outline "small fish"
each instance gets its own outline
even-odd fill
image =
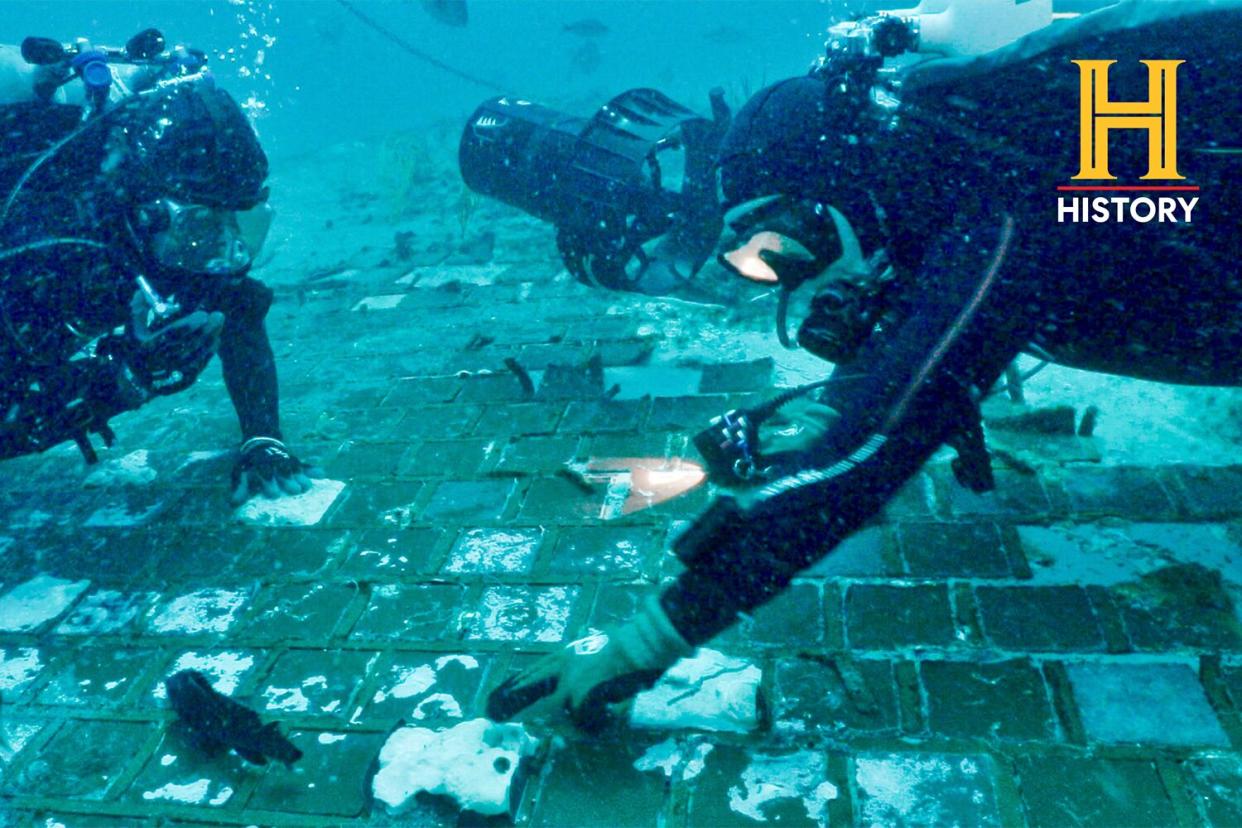
[[[269,757],[282,762],[288,767],[301,758],[303,753],[280,732],[275,721],[263,726],[257,713],[215,690],[201,671],[183,670],[165,680],[170,705],[189,730],[191,744],[206,754],[213,755],[224,749],[232,749],[243,759],[254,764],[266,765]]]
[[[582,38],[594,38],[601,37],[609,33],[609,27],[600,20],[593,18],[585,18],[564,25],[562,31]]]
[[[420,0],[420,4],[431,17],[442,24],[455,27],[465,27],[468,22],[468,14],[466,0]]]
[[[750,35],[738,28],[726,25],[722,25],[711,30],[703,35],[703,39],[710,43],[721,45],[735,45],[747,42],[751,39]]]

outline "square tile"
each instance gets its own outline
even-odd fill
[[[498,586],[485,589],[476,611],[470,619],[468,638],[478,640],[536,642],[554,643],[563,640],[579,589],[575,587],[561,586],[552,587]]]
[[[1086,732],[1092,740],[1108,743],[1134,743],[1146,745],[1201,745],[1228,748],[1229,741],[1194,670],[1186,663],[1163,663],[1078,662],[1065,664]]]
[[[493,573],[521,573],[530,571],[543,538],[543,529],[479,529],[466,530],[457,541],[449,555],[443,572],[455,574],[488,572]]]

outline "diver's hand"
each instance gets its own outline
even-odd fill
[[[145,300],[137,291],[131,305],[133,315],[129,333],[131,342],[126,360],[136,383],[149,395],[168,395],[189,387],[217,352],[225,320],[224,315],[218,312],[209,313],[198,311],[154,329],[150,327],[152,318]]]
[[[627,700],[639,691],[651,687],[670,665],[693,650],[674,627],[653,594],[633,619],[608,630],[570,643],[558,651],[546,656],[518,675],[507,680],[489,694],[486,714],[493,721],[507,720],[538,700],[548,696],[566,709],[575,725],[586,731],[598,730],[608,719],[608,706]]]
[[[759,449],[761,456],[765,458],[781,453],[808,451],[820,442],[839,416],[835,409],[809,398],[792,400],[772,417],[761,425],[759,431],[760,440]]]
[[[254,437],[244,442],[232,472],[231,499],[234,505],[239,505],[259,493],[271,499],[284,495],[298,495],[311,489],[311,479],[322,476],[320,470],[300,460],[289,451],[282,441],[269,437]]]

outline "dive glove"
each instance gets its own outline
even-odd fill
[[[523,672],[506,680],[488,696],[486,715],[494,721],[505,721],[540,699],[550,695],[556,703],[564,706],[576,726],[588,732],[599,730],[608,720],[608,706],[625,701],[641,690],[651,687],[673,663],[695,649],[681,637],[653,593],[644,603],[637,614],[627,622],[567,644],[560,650],[544,657]]]
[[[311,478],[322,476],[318,469],[300,460],[292,454],[281,440],[271,437],[254,437],[244,441],[232,473],[232,503],[238,506],[257,493],[270,498],[304,493],[312,487]]]

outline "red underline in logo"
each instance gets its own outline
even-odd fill
[[[1182,191],[1199,191],[1200,187],[1196,185],[1168,185],[1166,186],[1058,186],[1056,191]]]

